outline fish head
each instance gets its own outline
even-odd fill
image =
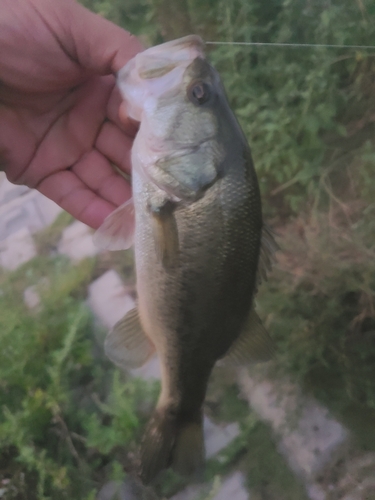
[[[118,86],[126,104],[128,116],[141,123],[141,127],[148,130],[154,141],[154,148],[168,149],[173,145],[174,151],[181,149],[192,148],[214,136],[217,131],[217,120],[215,106],[219,95],[223,93],[219,76],[205,58],[204,43],[201,38],[195,35],[185,37],[153,47],[137,55],[122,68],[118,75]]]
[[[178,202],[190,203],[201,198],[207,190],[222,177],[224,166],[231,163],[224,161],[229,150],[234,150],[231,136],[236,135],[231,125],[231,112],[218,74],[205,58],[204,43],[200,37],[192,35],[148,49],[134,57],[118,74],[118,85],[126,104],[129,117],[140,122],[140,126],[132,152],[132,166],[146,179],[168,195],[168,199]]]

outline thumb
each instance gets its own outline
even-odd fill
[[[70,56],[77,60],[82,67],[100,74],[116,73],[127,61],[133,57],[144,48],[140,41],[133,35],[99,15],[93,13],[73,0],[64,0],[63,3],[70,20],[69,25],[69,32],[72,42]]]

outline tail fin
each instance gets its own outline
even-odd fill
[[[156,410],[147,427],[143,440],[141,448],[141,464],[140,477],[144,484],[148,484],[164,469],[171,467],[178,473],[185,476],[190,476],[199,471],[203,464],[204,460],[204,446],[202,420],[201,413],[198,417],[187,419],[180,416],[174,411],[167,408],[161,408]]]

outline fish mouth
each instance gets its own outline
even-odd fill
[[[169,41],[164,43],[150,48],[143,52],[141,54],[147,53],[155,55],[159,53],[179,51],[183,49],[198,48],[204,52],[205,44],[201,37],[197,35],[187,35],[187,36],[174,40]]]
[[[145,80],[156,78],[158,78],[165,75],[171,71],[176,68],[177,64],[175,63],[168,63],[164,65],[157,64],[153,67],[145,69],[140,69],[138,73],[140,78],[144,79]]]
[[[150,48],[136,56],[136,69],[139,77],[144,80],[147,80],[161,77],[169,73],[178,66],[186,66],[197,57],[205,58],[205,45],[201,37],[194,35],[189,35],[179,39],[170,41],[160,45]]]

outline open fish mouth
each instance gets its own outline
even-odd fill
[[[132,65],[127,65],[119,72],[118,76],[120,80],[125,80],[130,70],[135,70],[139,78],[145,80],[158,78],[167,74],[180,65],[186,66],[197,57],[205,57],[204,51],[205,45],[202,39],[196,35],[189,35],[178,40],[173,40],[155,47],[152,47],[138,54],[132,61]]]
[[[202,39],[196,35],[190,35],[178,40],[174,40],[149,49],[137,56],[136,63],[136,67],[139,77],[143,79],[151,79],[160,77],[168,73],[178,66],[187,62],[190,62],[197,57],[204,57],[204,49],[205,45]]]

